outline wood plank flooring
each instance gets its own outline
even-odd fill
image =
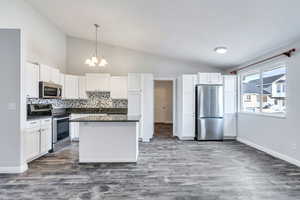
[[[300,168],[274,158],[264,153],[237,142],[213,142],[179,141],[175,139],[156,138],[149,143],[140,143],[140,156],[137,164],[78,164],[78,144],[74,143],[70,146],[56,153],[47,155],[31,163],[27,172],[20,175],[0,175],[0,200],[84,200],[90,199],[95,200],[121,200],[125,199],[144,200],[152,199],[159,200],[242,200],[300,200]]]

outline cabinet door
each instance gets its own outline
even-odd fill
[[[111,79],[111,98],[116,99],[127,99],[127,89],[128,91],[127,84],[127,76],[112,76]]]
[[[236,113],[237,111],[237,81],[236,76],[229,75],[225,75],[227,76],[224,76],[224,113],[231,114]]]
[[[56,83],[54,84],[59,84],[60,82],[60,74],[59,69],[53,68],[51,68],[51,82]]]
[[[128,115],[141,115],[141,92],[137,91],[128,91]]]
[[[67,99],[78,99],[78,78],[77,76],[69,75],[65,75],[65,95]]]
[[[27,62],[25,69],[25,94],[27,98],[38,98],[38,94],[39,76],[39,66],[34,64],[28,63]]]
[[[49,66],[45,65],[40,65],[40,72],[39,70],[40,74],[39,72],[40,78],[39,77],[40,81],[49,82],[51,82],[51,68]]]
[[[84,99],[88,98],[87,97],[86,90],[86,77],[84,76],[80,76],[79,78],[79,82],[78,86],[79,84],[79,90],[78,88],[79,92],[79,98]]]
[[[26,129],[25,134],[25,145],[24,143],[25,149],[25,156],[26,160],[30,160],[39,155],[40,151],[40,129],[38,128],[29,128],[31,129]]]
[[[51,126],[46,126],[41,128],[40,145],[40,152],[41,154],[46,153],[51,149],[52,143],[52,130]]]
[[[196,75],[183,75],[182,81],[183,81],[182,89],[183,91],[183,118],[183,132],[182,130],[183,137],[186,137],[191,139],[195,137],[195,91],[196,79],[197,79]]]
[[[209,73],[198,73],[198,84],[210,84],[210,77]]]
[[[110,74],[108,74],[102,73],[104,74],[98,73],[87,73],[86,76],[87,79],[86,82],[87,91],[110,91]]]
[[[128,76],[128,90],[141,90],[141,74],[137,73],[129,73]]]
[[[65,75],[62,73],[59,74],[60,80],[59,78],[59,83],[62,87],[62,98],[65,98]]]
[[[209,73],[210,79],[210,84],[223,84],[223,81],[221,73]]]
[[[236,114],[224,114],[224,136],[227,137],[236,137],[237,135],[237,121]]]

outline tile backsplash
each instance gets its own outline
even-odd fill
[[[127,99],[112,99],[110,96],[110,92],[87,92],[87,99],[41,99],[35,98],[27,99],[27,104],[51,104],[55,108],[127,108],[128,103]]]

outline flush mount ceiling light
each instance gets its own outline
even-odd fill
[[[95,42],[95,51],[94,55],[90,58],[86,59],[85,64],[89,65],[91,67],[95,67],[99,66],[100,67],[105,67],[108,63],[104,58],[99,56],[98,53],[98,46],[99,48],[98,39],[98,31],[100,27],[98,24],[94,24],[95,28],[96,39]]]
[[[227,47],[218,47],[213,50],[219,54],[223,54],[227,53],[228,50]]]

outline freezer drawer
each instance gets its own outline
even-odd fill
[[[223,118],[199,118],[197,121],[197,140],[223,140],[224,130],[223,132],[224,122]]]

